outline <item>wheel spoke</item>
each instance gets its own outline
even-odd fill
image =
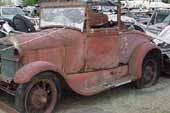
[[[144,71],[144,76],[143,74],[144,80],[144,82],[146,86],[153,83],[151,82],[155,79],[153,78],[157,75],[155,75],[157,70],[156,71],[156,66],[155,68],[156,64],[151,60],[147,62],[144,68],[145,68]]]
[[[36,84],[35,89],[42,89],[40,84]]]
[[[56,96],[51,92],[55,91],[55,90],[51,88],[56,88],[54,87],[56,85],[54,84],[53,84],[54,86],[52,86],[51,85],[51,81],[47,81],[43,80],[41,81],[37,81],[37,82],[32,88],[28,96],[26,106],[27,112],[25,113],[44,113],[47,109],[51,108],[50,109],[52,108],[49,106],[53,105],[54,106],[53,104],[56,100],[57,99],[53,97]],[[48,110],[48,111],[52,111],[50,110]]]
[[[42,89],[45,90],[46,90],[47,86],[47,84],[46,83],[42,83]]]

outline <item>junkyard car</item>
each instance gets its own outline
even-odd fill
[[[155,10],[152,16],[150,21],[148,23],[146,27],[146,30],[153,33],[158,35],[158,33],[159,35],[161,31],[165,29],[165,27],[169,25],[170,23],[170,9],[158,9],[160,10]]]
[[[16,109],[21,113],[51,113],[58,102],[59,102],[62,92],[67,86],[77,93],[84,96],[90,96],[98,93],[110,88],[116,87],[133,82],[137,88],[142,88],[149,87],[155,84],[159,78],[161,59],[161,51],[154,44],[149,37],[144,34],[137,31],[129,30],[122,24],[118,20],[118,24],[114,23],[108,21],[108,16],[100,12],[95,12],[90,8],[94,5],[102,3],[100,2],[75,2],[57,3],[59,2],[45,3],[41,3],[41,19],[40,21],[42,30],[39,32],[27,34],[19,34],[11,35],[7,38],[0,40],[1,50],[1,60],[0,89],[5,91],[15,96]]]
[[[137,23],[136,22],[136,26],[138,26],[140,30],[140,31],[145,32],[147,31],[148,32],[152,33],[156,35],[159,35],[168,25],[169,27],[170,21],[170,9],[158,9],[156,10],[155,10],[151,17],[150,21],[146,24],[148,25],[144,25]]]
[[[170,62],[170,36],[169,38],[170,30],[170,10],[168,9],[158,9],[156,10],[155,10],[153,14],[151,19],[150,20],[147,25],[135,24],[135,29],[146,33],[148,35],[152,37],[154,42],[155,42],[155,44],[159,46],[162,52],[164,61],[163,59],[164,64],[161,70],[164,72],[169,74],[170,72],[170,66],[169,68]]]

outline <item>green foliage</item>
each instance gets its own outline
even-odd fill
[[[39,1],[37,0],[23,0],[24,4],[27,5],[34,5]]]
[[[163,0],[163,2],[168,3],[170,3],[170,0]]]
[[[5,5],[5,3],[0,0],[0,6],[1,6]]]

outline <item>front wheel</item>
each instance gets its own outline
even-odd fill
[[[160,74],[160,61],[159,59],[155,57],[156,58],[152,57],[149,56],[145,58],[142,66],[142,75],[140,79],[136,81],[135,80],[135,84],[136,88],[140,89],[143,88],[147,88],[152,86],[156,84],[159,78]]]
[[[53,76],[46,74],[41,74],[37,76],[30,82],[22,85],[21,85],[18,87],[16,95],[16,99],[15,101],[17,110],[21,113],[52,113],[52,112],[54,109],[56,104],[59,100],[61,92],[60,91],[60,87],[59,80]]]

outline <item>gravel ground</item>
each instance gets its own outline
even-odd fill
[[[7,113],[5,111],[1,110],[0,109],[0,113]]]
[[[131,84],[109,90],[99,94],[95,96],[87,97],[80,96],[73,93],[65,93],[60,104],[57,108],[57,109],[55,113],[170,113],[170,77],[161,77],[159,83],[151,88],[144,89],[140,90],[135,89]],[[0,100],[4,102],[9,104],[10,106],[14,106],[13,101],[14,101],[13,97],[12,97],[5,94],[0,97]],[[3,112],[0,111],[0,113],[5,113]]]

